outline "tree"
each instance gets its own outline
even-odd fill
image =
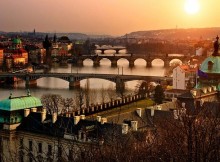
[[[61,110],[59,109],[62,98],[61,95],[55,94],[46,94],[42,96],[41,99],[43,106],[48,110],[46,111],[50,114],[56,113],[54,112],[59,113],[60,113]]]
[[[62,108],[61,112],[65,112],[63,113],[67,112],[71,112],[69,111],[73,110],[74,106],[74,102],[73,98],[65,98],[67,99],[62,98],[61,100],[61,104]]]
[[[165,97],[164,92],[164,91],[161,85],[157,85],[155,89],[154,100],[157,104],[162,104],[163,101]]]

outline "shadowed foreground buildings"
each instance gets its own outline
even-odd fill
[[[194,159],[202,159],[206,161],[215,161],[220,159],[219,135],[219,104],[212,103],[211,110],[216,107],[218,111],[209,111],[206,107],[211,103],[204,103],[203,107],[199,107],[198,111],[191,112],[183,107],[186,105],[177,102],[173,102],[147,108],[138,108],[132,111],[109,116],[107,115],[88,117],[90,120],[86,119],[85,115],[73,116],[66,114],[62,116],[55,114],[47,114],[39,99],[28,94],[27,96],[15,97],[9,97],[8,99],[0,101],[0,131],[1,143],[0,155],[1,161],[150,161],[197,161]]]

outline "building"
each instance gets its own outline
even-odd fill
[[[3,49],[0,48],[0,68],[2,68],[3,64],[3,60],[4,56]]]
[[[191,87],[195,86],[196,77],[197,67],[192,65],[180,65],[173,69],[173,89],[179,89],[183,90],[188,89]]]
[[[219,103],[220,81],[220,57],[219,48],[219,44],[218,40],[219,38],[217,35],[215,43],[214,44],[214,51],[211,56],[208,56],[202,63],[199,70],[198,71],[198,82],[196,86],[190,92],[186,93],[183,94],[177,97],[180,102],[182,103],[182,102],[186,103],[186,107],[190,108],[191,109],[195,111],[196,107],[201,107],[203,104],[208,103],[211,105],[211,103],[215,103],[213,102]],[[216,108],[212,108],[217,112],[220,110],[219,107],[214,107]]]
[[[86,120],[85,115],[75,116],[72,114],[66,114],[62,116],[58,115],[55,113],[51,115],[46,113],[46,109],[42,107],[41,99],[31,96],[29,91],[27,95],[18,97],[13,97],[12,94],[7,99],[0,101],[0,161],[18,161],[22,162],[31,161],[72,161],[85,158],[87,153],[85,150],[89,148],[90,145],[94,145],[93,148],[97,147],[110,139],[109,134],[113,129],[121,135],[123,132],[121,126],[113,123],[107,123],[106,118],[98,117],[94,120]]]
[[[8,48],[4,49],[4,55],[3,64],[4,64],[6,68],[5,70],[8,71],[15,69],[24,68],[28,63],[28,54],[26,50],[24,49],[23,48],[21,39],[17,38],[14,38],[12,41],[12,45]]]

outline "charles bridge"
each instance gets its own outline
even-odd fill
[[[102,55],[103,54],[104,54],[106,50],[113,50],[117,53],[115,54],[119,54],[120,49],[121,50],[125,50],[126,48],[127,47],[119,46],[100,46],[102,47],[97,47],[96,50],[100,50]]]
[[[152,67],[152,64],[153,60],[158,59],[159,59],[163,60],[164,64],[164,67],[168,67],[170,66],[170,62],[174,59],[178,59],[182,61],[184,63],[188,62],[191,58],[191,56],[186,55],[188,56],[177,54],[178,55],[172,54],[148,54],[144,55],[132,54],[119,54],[108,55],[102,54],[99,54],[95,55],[88,55],[76,56],[70,59],[74,66],[75,65],[79,66],[79,67],[83,66],[83,62],[87,59],[89,59],[93,61],[93,66],[96,67],[100,66],[100,62],[102,59],[106,59],[110,60],[112,68],[113,67],[117,67],[117,63],[119,59],[124,59],[128,60],[129,64],[129,67],[134,67],[135,60],[140,59],[142,59],[146,61],[146,66],[148,67]]]
[[[103,79],[113,82],[116,84],[116,90],[124,90],[125,86],[125,82],[130,81],[137,80],[148,81],[148,82],[152,81],[156,82],[160,82],[165,80],[169,82],[172,82],[172,77],[152,76],[129,75],[125,75],[107,74],[101,74],[83,73],[0,73],[0,78],[3,79],[18,78],[25,81],[25,85],[27,88],[31,86],[37,86],[37,80],[44,77],[52,77],[61,79],[69,82],[69,87],[70,89],[79,88],[80,86],[80,81],[86,79],[92,78]]]

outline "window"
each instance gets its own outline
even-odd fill
[[[62,155],[62,150],[61,146],[58,146],[58,157],[59,159]]]
[[[33,151],[33,145],[32,141],[29,141],[29,151]]]
[[[24,152],[23,151],[19,151],[19,162],[24,162]]]
[[[20,138],[20,147],[22,150],[23,146],[23,138]]]
[[[71,161],[73,161],[73,151],[74,150],[70,149],[69,152],[68,160]]]
[[[42,143],[38,143],[38,152],[41,153],[42,153]]]
[[[48,145],[48,155],[52,155],[52,145]]]

